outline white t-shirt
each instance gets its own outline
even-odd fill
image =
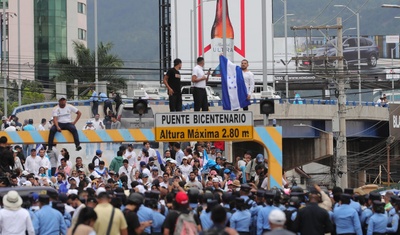
[[[125,154],[123,157],[128,160],[130,166],[136,165],[136,161],[137,157],[135,152],[133,151],[135,150],[129,151],[127,148]]]
[[[181,169],[182,175],[184,175],[187,179],[189,175],[192,170],[193,169],[191,165],[187,164],[189,165],[186,166],[183,164],[179,166],[180,171]]]
[[[16,131],[16,127],[15,126],[11,126],[10,124],[10,126],[4,129],[4,131],[8,132],[15,131]]]
[[[192,76],[196,76],[198,78],[196,79],[202,78],[205,74],[203,70],[203,67],[199,66],[201,65],[197,65],[193,68],[192,72]],[[203,81],[196,82],[194,83],[194,87],[203,88],[207,87],[206,86],[206,80],[201,80]]]
[[[54,107],[53,111],[52,112],[53,117],[57,117],[58,119],[58,123],[68,123],[72,122],[71,113],[77,113],[78,111],[79,110],[75,107],[69,104],[65,104],[67,105],[63,108],[60,108],[58,105]]]
[[[105,129],[105,127],[103,123],[100,119],[97,121],[94,119],[92,121],[93,127],[94,125],[95,130],[100,130]]]
[[[254,78],[254,74],[252,72],[248,71],[247,72],[243,72],[243,75],[245,83],[247,90],[248,95],[252,95],[252,94],[254,90],[254,85],[255,83]]]
[[[43,126],[45,125],[39,124],[37,130],[40,131],[44,131],[47,129]]]

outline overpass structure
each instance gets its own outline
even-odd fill
[[[290,101],[286,102],[277,100],[275,104],[275,113],[269,116],[269,126],[274,118],[277,127],[282,127],[282,168],[288,170],[313,162],[317,162],[332,167],[336,144],[335,122],[338,112],[337,102],[333,100],[302,100],[304,104],[294,104]],[[360,105],[356,102],[347,102],[346,116],[347,128],[346,132],[349,164],[350,186],[356,186],[366,183],[368,172],[375,176],[378,172],[378,165],[386,163],[386,154],[381,152],[386,149],[386,141],[389,136],[389,108],[380,107],[371,102],[364,102]],[[23,107],[16,113],[21,120],[34,117],[34,123],[39,123],[42,117],[48,118],[51,114],[51,107],[56,104],[35,104]],[[245,140],[245,142],[233,142],[231,156],[226,157],[242,156],[245,151],[250,149],[254,152],[263,151],[263,147]],[[84,122],[90,117],[90,104],[86,101],[72,101],[74,105],[78,106],[83,114],[81,119],[77,126],[84,126]],[[154,113],[169,112],[168,102],[163,100],[149,100]],[[253,112],[255,127],[263,126],[263,115],[259,113],[259,106],[256,101],[248,109]],[[222,107],[217,102],[210,107],[210,111],[222,111]],[[396,145],[390,150],[392,155],[400,154],[400,148]],[[192,112],[191,107],[188,103],[184,112]]]

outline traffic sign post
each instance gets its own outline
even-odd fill
[[[253,140],[253,117],[252,112],[242,112],[235,111],[231,112],[211,112],[165,113],[155,113],[155,140],[162,142],[187,141],[240,141]]]

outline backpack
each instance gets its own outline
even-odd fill
[[[97,159],[100,161],[100,158],[96,155],[95,155],[92,160],[92,164],[96,167],[95,162]]]
[[[183,213],[179,213],[179,216],[176,223],[175,229],[173,234],[176,235],[196,235],[198,234],[196,221],[195,221],[194,217],[194,213],[192,211],[188,214]]]

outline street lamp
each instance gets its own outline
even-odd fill
[[[274,40],[275,36],[274,31],[275,24],[276,24],[281,20],[282,20],[285,15],[282,15],[279,19],[272,23],[272,49],[273,65],[273,87],[275,91],[275,88],[275,60],[274,53],[275,55],[274,48]],[[287,14],[287,16],[294,16],[294,14]]]
[[[362,94],[361,87],[361,77],[360,72],[361,68],[360,61],[361,63],[360,48],[360,17],[359,12],[356,12],[352,10],[352,9],[345,5],[334,5],[334,7],[338,7],[345,8],[352,12],[355,16],[356,14],[357,22],[357,47],[358,53],[357,52],[358,62],[357,60],[358,67],[358,79],[359,85],[358,83],[359,101],[359,105],[361,105],[362,99],[361,92]]]
[[[338,149],[338,145],[337,136],[333,134],[336,132],[329,132],[313,126],[308,124],[300,123],[298,124],[293,124],[294,127],[306,127],[311,128],[318,131],[329,135],[330,136],[331,136],[331,134],[336,142],[336,149],[334,152],[334,156],[336,159],[335,163],[336,162],[338,162],[339,157],[340,157]],[[339,180],[337,177],[341,178],[343,176],[343,172],[339,170],[339,165],[337,164],[335,164],[335,170],[334,172],[336,173],[334,177],[333,176],[335,187],[336,185],[336,184]]]
[[[95,90],[99,95],[99,88],[98,69],[98,29],[97,10],[97,0],[94,0],[94,34],[95,40],[94,38],[95,48]]]
[[[351,27],[353,28],[348,28],[344,30],[343,30],[342,34],[345,34],[345,32],[351,30],[355,30],[357,28]]]
[[[400,5],[392,4],[382,4],[381,7],[384,8],[400,8]]]

